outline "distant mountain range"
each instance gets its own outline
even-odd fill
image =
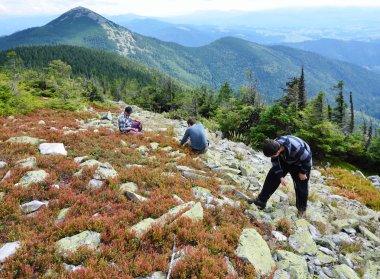
[[[110,21],[103,17],[85,8],[78,7],[64,14],[42,27],[27,29],[9,36],[0,38],[0,49],[4,50],[23,45],[47,45],[66,44],[99,49],[114,52],[168,74],[186,83],[198,86],[205,85],[217,88],[225,82],[229,82],[233,87],[238,88],[246,83],[245,72],[249,69],[253,70],[258,81],[259,89],[268,100],[272,100],[281,96],[283,87],[288,78],[299,74],[302,64],[305,69],[306,83],[310,96],[314,95],[321,90],[326,91],[332,101],[331,87],[341,80],[345,81],[347,91],[353,91],[354,99],[357,109],[361,108],[369,114],[380,118],[380,106],[376,105],[380,102],[380,76],[361,67],[335,60],[329,59],[314,53],[283,46],[264,46],[241,39],[229,37],[220,39],[203,47],[185,47],[175,43],[170,43],[135,33]]]

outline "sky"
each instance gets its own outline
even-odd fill
[[[83,6],[103,15],[114,15],[127,14],[131,13],[144,16],[149,16],[164,17],[188,14],[197,11],[213,10],[228,11],[232,10],[241,11],[252,11],[282,8],[305,7],[380,7],[380,0],[232,0],[135,0],[86,0],[82,1],[66,0],[0,0],[0,16],[28,16],[57,15],[65,12],[72,8],[79,6]]]

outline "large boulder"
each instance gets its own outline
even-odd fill
[[[275,263],[272,258],[270,250],[267,244],[261,236],[256,230],[252,228],[248,228],[243,230],[239,240],[239,244],[235,252],[237,256],[243,260],[251,263],[260,277],[263,275],[268,276],[272,271],[275,266]]]
[[[15,186],[20,186],[26,188],[31,184],[34,183],[40,183],[46,180],[47,179],[49,175],[46,171],[42,170],[39,170],[35,171],[29,171],[26,173],[24,175],[20,180]]]
[[[76,252],[76,251],[79,247],[83,245],[90,249],[94,249],[93,250],[97,249],[100,244],[101,237],[100,233],[95,232],[91,231],[84,231],[80,233],[73,236],[64,238],[57,241],[57,248],[58,252]]]
[[[17,249],[19,249],[21,245],[19,241],[15,242],[5,243],[4,245],[0,245],[0,263],[2,263],[9,257],[16,253]]]
[[[346,265],[344,264],[340,264],[342,265],[335,266],[333,270],[334,273],[336,277],[334,278],[343,279],[359,279],[359,277],[356,273],[356,272]]]
[[[64,146],[63,143],[43,143],[39,145],[39,147],[40,153],[44,155],[60,155],[67,156],[67,151],[66,151]]]
[[[182,215],[182,216],[187,217],[193,220],[194,221],[199,220],[203,220],[203,208],[200,202],[198,202],[189,210],[183,214]]]

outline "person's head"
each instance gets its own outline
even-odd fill
[[[281,152],[282,151],[281,146],[279,143],[274,140],[270,139],[265,139],[264,141],[263,148],[263,152],[265,156],[270,157],[278,157]]]
[[[132,113],[132,109],[129,105],[128,107],[126,107],[124,112],[126,115],[130,115]]]
[[[191,118],[190,120],[189,118],[187,122],[188,126],[194,126],[192,125],[196,124],[197,121],[195,119]]]

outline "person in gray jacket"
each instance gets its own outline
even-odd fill
[[[188,127],[180,143],[182,145],[186,144],[187,143],[191,146],[192,150],[193,151],[200,154],[200,153],[204,153],[207,151],[208,143],[206,137],[206,133],[203,124],[199,123],[194,119],[190,119],[187,121]]]
[[[306,210],[308,197],[308,182],[310,177],[310,173],[312,165],[312,153],[309,145],[300,138],[291,135],[287,135],[274,139],[276,140],[267,139],[264,141],[263,150],[264,156],[271,157],[272,167],[267,175],[262,189],[259,195],[254,199],[248,199],[249,204],[253,203],[260,209],[265,209],[267,201],[274,192],[276,191],[280,184],[286,185],[287,183],[284,177],[289,173],[290,173],[293,180],[296,196],[296,206],[298,210],[298,217],[303,217]]]

